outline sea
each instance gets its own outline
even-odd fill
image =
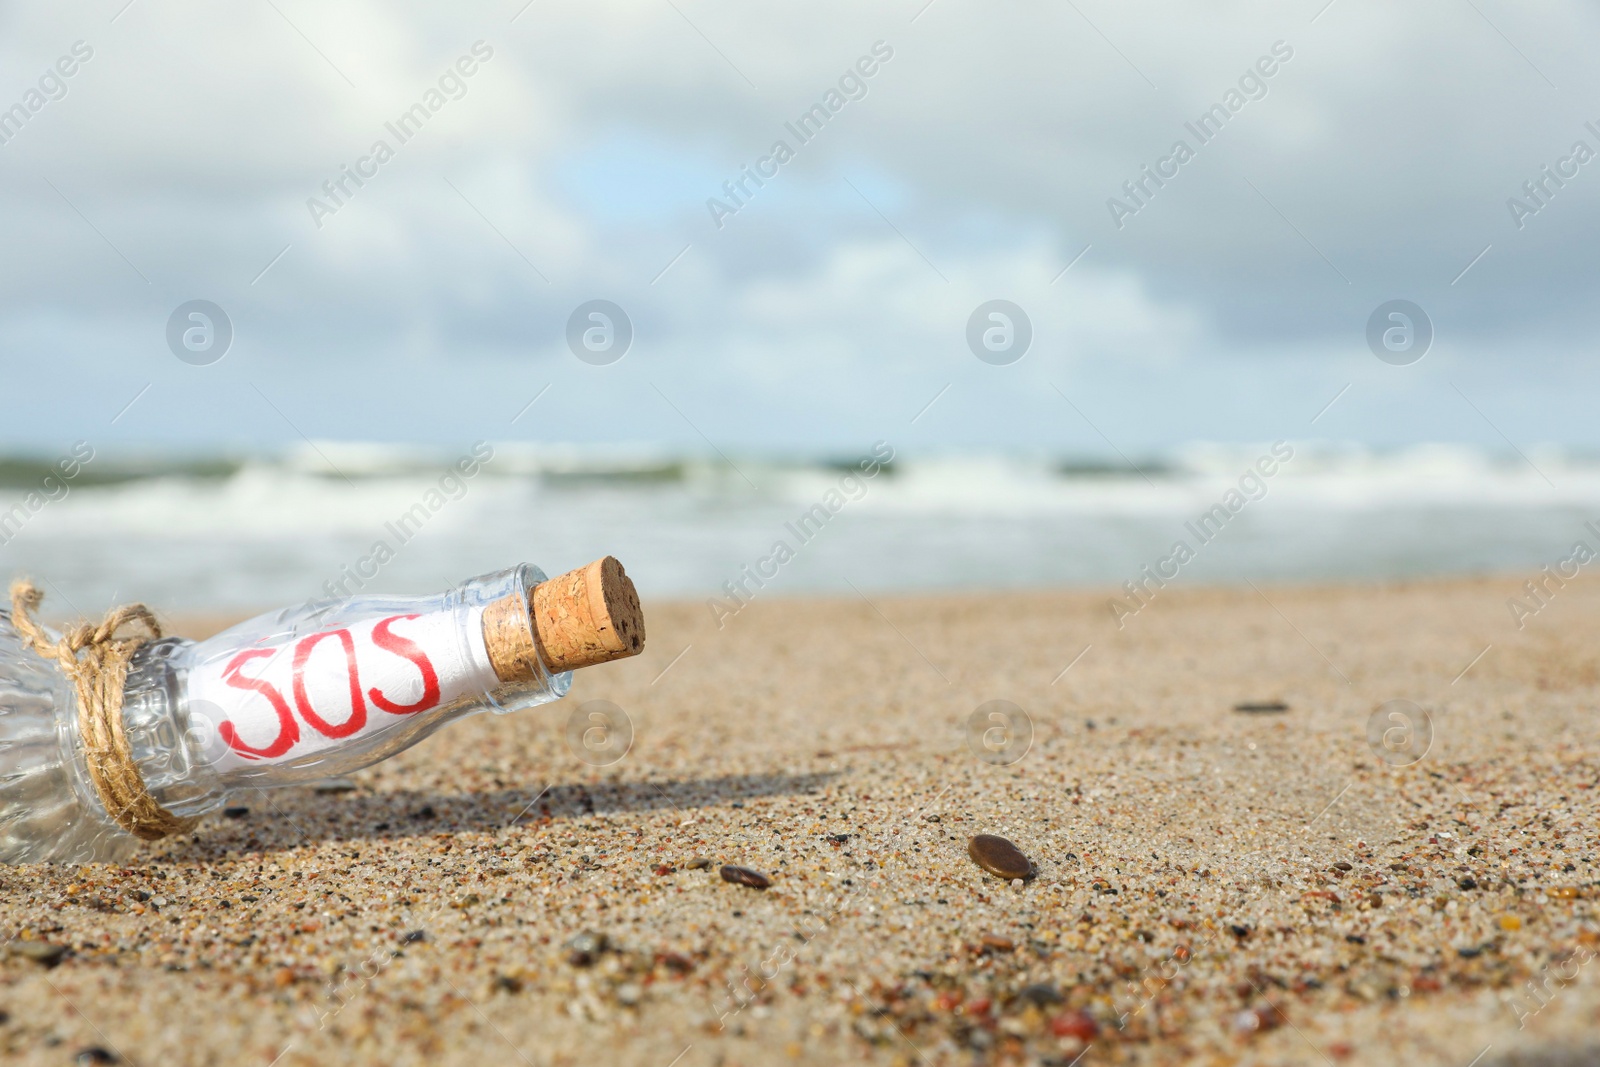
[[[428,592],[524,561],[554,574],[610,553],[623,561],[645,598],[681,598],[729,605],[760,597],[1102,587],[1112,596],[1156,567],[1184,584],[1372,582],[1450,575],[1505,575],[1519,583],[1569,555],[1578,540],[1599,548],[1600,458],[1548,448],[1500,453],[1456,445],[1424,445],[1385,451],[1338,443],[1293,446],[1195,444],[1134,458],[999,454],[781,456],[732,454],[676,455],[645,447],[496,446],[491,457],[386,444],[308,442],[272,456],[97,456],[66,480],[49,456],[0,457],[0,571],[39,579],[60,611],[94,615],[117,603],[142,600],[171,612],[234,613],[298,602],[333,592]],[[1180,541],[1188,550],[1180,568],[1173,560]]]

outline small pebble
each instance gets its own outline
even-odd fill
[[[1007,953],[1014,952],[1016,948],[1015,941],[996,934],[987,933],[981,936],[980,944],[983,949],[992,952],[1000,952]]]
[[[688,861],[686,868],[692,870],[707,870],[713,866],[713,861],[709,858],[702,856],[695,856]]]
[[[75,1054],[74,1063],[79,1067],[92,1067],[92,1065],[113,1064],[121,1062],[121,1058],[109,1050],[96,1046],[92,1046],[80,1050]]]
[[[1258,702],[1243,702],[1237,703],[1232,707],[1235,712],[1254,714],[1261,714],[1282,713],[1288,711],[1290,706],[1281,701],[1260,701]]]
[[[407,945],[425,941],[427,936],[425,931],[418,929],[407,932],[400,938],[401,944]]]
[[[1032,862],[1010,841],[997,835],[981,834],[970,838],[968,851],[971,859],[983,869],[1005,880],[1026,880],[1034,875]]]
[[[66,947],[41,940],[17,940],[11,943],[9,950],[11,955],[34,961],[48,968],[56,966],[66,952]]]
[[[250,812],[250,808],[243,806],[230,806],[222,809],[222,815],[227,818],[232,819],[239,819],[248,816]]]
[[[318,783],[313,787],[315,792],[319,794],[339,794],[354,791],[358,788],[357,784],[354,780],[347,778],[330,778]]]
[[[1062,1003],[1065,999],[1056,987],[1047,983],[1037,983],[1025,987],[1017,993],[1017,999],[1024,1003],[1033,1004],[1041,1007]]]
[[[727,882],[756,889],[763,890],[771,886],[771,881],[766,875],[748,868],[732,865],[723,865],[720,871],[721,878]]]
[[[1269,1004],[1264,1004],[1239,1013],[1233,1018],[1233,1028],[1242,1036],[1248,1036],[1263,1031],[1274,1029],[1288,1021],[1280,1010]]]
[[[678,974],[684,974],[694,969],[695,965],[694,961],[681,953],[673,952],[658,953],[655,960],[671,971]]]
[[[1073,1037],[1085,1043],[1092,1042],[1099,1034],[1099,1027],[1094,1018],[1084,1011],[1076,1010],[1062,1013],[1051,1020],[1049,1029],[1057,1037]]]
[[[592,931],[584,931],[574,936],[566,942],[567,956],[568,963],[574,966],[585,967],[592,965],[596,960],[609,946],[609,940],[606,934]]]

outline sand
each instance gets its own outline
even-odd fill
[[[1168,590],[1119,632],[1100,594],[757,601],[718,630],[703,604],[647,604],[650,646],[640,659],[579,673],[570,698],[542,711],[462,721],[336,792],[286,791],[240,797],[247,814],[209,819],[192,838],[158,843],[127,868],[0,868],[0,935],[45,939],[69,949],[54,967],[15,955],[0,961],[0,1051],[15,1064],[63,1064],[92,1046],[140,1064],[613,1064],[649,1067],[824,1063],[1580,1064],[1600,1060],[1594,810],[1599,759],[1593,710],[1600,679],[1600,583],[1570,584],[1519,633],[1505,605],[1520,577],[1383,587]],[[595,698],[626,708],[636,732],[628,755],[603,769],[578,761],[566,745],[568,714]],[[1432,715],[1432,748],[1409,767],[1383,762],[1368,743],[1368,717],[1392,699],[1412,700]],[[969,744],[968,716],[993,699],[1014,701],[1032,722],[1032,746],[1009,766],[980,761]],[[973,833],[1005,835],[1035,862],[1035,878],[1009,884],[983,872],[966,855]],[[770,875],[766,891],[722,881],[723,862]],[[1232,711],[1243,701],[1287,703],[1283,713]]]

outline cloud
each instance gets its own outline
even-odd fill
[[[1439,351],[1478,392],[1520,397],[1512,429],[1595,442],[1593,420],[1565,415],[1594,334],[1588,291],[1600,172],[1583,171],[1519,232],[1504,201],[1583,136],[1586,55],[1600,16],[1575,1],[1524,10],[1235,2],[1134,9],[1107,4],[867,8],[840,2],[760,11],[727,2],[587,4],[384,5],[136,6],[116,18],[88,8],[10,10],[0,28],[1,100],[83,39],[96,55],[0,154],[11,256],[0,262],[0,349],[14,387],[47,395],[66,372],[76,384],[67,418],[105,418],[107,435],[182,442],[450,434],[466,420],[383,418],[554,380],[595,399],[609,380],[632,433],[701,442],[648,386],[651,381],[729,415],[720,432],[753,442],[850,441],[952,380],[971,396],[973,439],[1057,447],[1069,437],[1005,413],[1064,374],[1112,413],[1140,377],[1185,385],[1128,405],[1128,438],[1261,436],[1270,418],[1232,406],[1241,386],[1284,407],[1308,404],[1369,372],[1360,337],[1371,308],[1397,295],[1421,302],[1439,326]],[[705,207],[880,40],[894,51],[866,87],[720,230]],[[1294,58],[1120,230],[1106,206],[1281,41]],[[319,229],[306,206],[480,39],[494,56]],[[1036,350],[1006,379],[964,352],[964,322],[977,302],[998,297],[1022,303],[1036,323]],[[577,365],[561,341],[568,312],[597,296],[620,302],[637,322],[637,346],[613,373]],[[161,337],[171,308],[197,296],[219,302],[236,322],[237,349],[203,376],[173,360]],[[63,415],[47,406],[17,414],[0,433],[13,443],[52,440]],[[1458,403],[1425,364],[1408,381],[1433,404]],[[1417,421],[1434,433],[1487,434],[1442,415]],[[151,396],[112,428],[108,418],[147,382]],[[1378,407],[1346,432],[1384,436]],[[540,432],[599,433],[555,416]],[[281,414],[260,403],[257,386],[289,405]]]

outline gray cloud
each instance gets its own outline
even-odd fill
[[[1586,5],[1333,4],[1108,5],[803,5],[760,11],[724,2],[638,3],[336,7],[72,6],[7,11],[0,26],[0,106],[16,99],[80,39],[95,54],[0,152],[9,255],[0,264],[0,355],[13,388],[47,400],[12,414],[0,436],[12,446],[101,431],[112,440],[259,444],[310,436],[438,439],[467,433],[547,384],[612,411],[623,431],[556,406],[518,429],[534,436],[848,446],[907,420],[947,383],[952,392],[901,439],[915,444],[1104,448],[1052,387],[1071,392],[1108,437],[1142,448],[1194,437],[1248,439],[1311,432],[1387,441],[1426,438],[1600,441],[1583,403],[1597,384],[1589,303],[1600,162],[1584,167],[1519,231],[1505,201],[1571,147],[1600,112],[1583,49],[1600,18]],[[719,231],[704,205],[880,40],[895,51],[867,88]],[[480,39],[495,56],[319,230],[305,204]],[[1281,40],[1294,57],[1119,230],[1106,205]],[[1439,327],[1435,352],[1403,374],[1373,361],[1361,338],[1369,311],[1395,295],[1419,301]],[[961,338],[971,308],[997,296],[1019,302],[1036,322],[1035,350],[1004,373],[975,363]],[[627,307],[638,337],[626,360],[603,371],[576,363],[561,341],[567,313],[596,296]],[[236,324],[235,348],[212,368],[179,365],[161,339],[171,308],[198,296],[221,303]],[[1351,395],[1313,431],[1308,419],[1347,382]],[[109,420],[148,382],[152,390],[113,426]],[[697,426],[660,401],[667,392]]]

